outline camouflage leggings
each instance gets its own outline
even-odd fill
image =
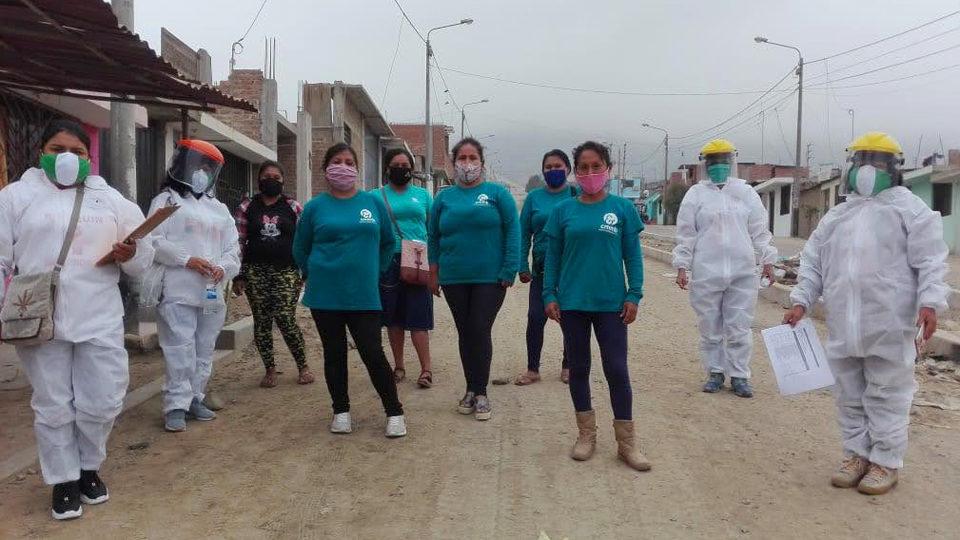
[[[255,344],[266,368],[275,368],[273,340],[273,326],[274,320],[299,369],[306,367],[306,357],[304,337],[296,319],[296,308],[301,286],[301,278],[298,270],[294,268],[277,269],[267,265],[250,265],[244,268],[247,284],[247,296],[253,313]]]

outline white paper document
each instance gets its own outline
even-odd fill
[[[804,319],[794,327],[783,325],[762,330],[762,334],[781,394],[790,395],[818,389],[833,385],[835,381],[826,359],[825,352],[820,342],[814,325],[808,319]]]

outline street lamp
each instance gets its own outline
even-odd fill
[[[481,100],[464,104],[461,108],[461,129],[460,131],[461,135],[461,139],[465,137],[464,129],[465,123],[465,108],[468,106],[480,104],[489,103],[489,99],[483,99]]]
[[[798,56],[798,65],[796,71],[798,78],[798,99],[797,128],[795,156],[794,184],[791,191],[791,208],[792,212],[791,229],[791,236],[797,237],[799,233],[799,212],[801,145],[802,129],[803,72],[804,62],[801,51],[797,47],[773,42],[762,36],[754,37],[755,43],[766,44],[791,49],[797,52]]]
[[[855,137],[855,113],[854,109],[847,109],[847,111],[851,118],[851,139],[849,140],[853,141]]]
[[[648,128],[661,131],[664,133],[664,185],[669,182],[668,154],[668,146],[669,136],[667,130],[659,127],[654,126],[648,123],[643,123],[642,126]]]
[[[430,36],[433,31],[464,25],[468,25],[474,23],[473,19],[466,18],[458,22],[433,28],[428,31],[426,37],[426,85],[425,108],[425,138],[426,146],[425,151],[426,173],[428,180],[432,180],[433,141],[433,137],[430,114],[430,105],[431,99],[430,90],[431,74],[430,76],[431,60],[433,54],[430,40]],[[433,190],[436,192],[436,185]]]
[[[489,139],[495,137],[495,134],[492,134],[477,138],[478,141]]]

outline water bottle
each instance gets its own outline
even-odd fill
[[[208,282],[205,289],[203,305],[203,313],[206,315],[211,314],[217,311],[219,307],[219,293],[216,282]]]

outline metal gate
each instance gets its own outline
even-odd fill
[[[216,188],[217,198],[227,206],[232,213],[244,198],[250,195],[250,163],[243,159],[221,148],[225,161]]]
[[[37,163],[42,134],[48,123],[65,115],[11,93],[0,90],[0,187],[17,180],[28,169]]]

